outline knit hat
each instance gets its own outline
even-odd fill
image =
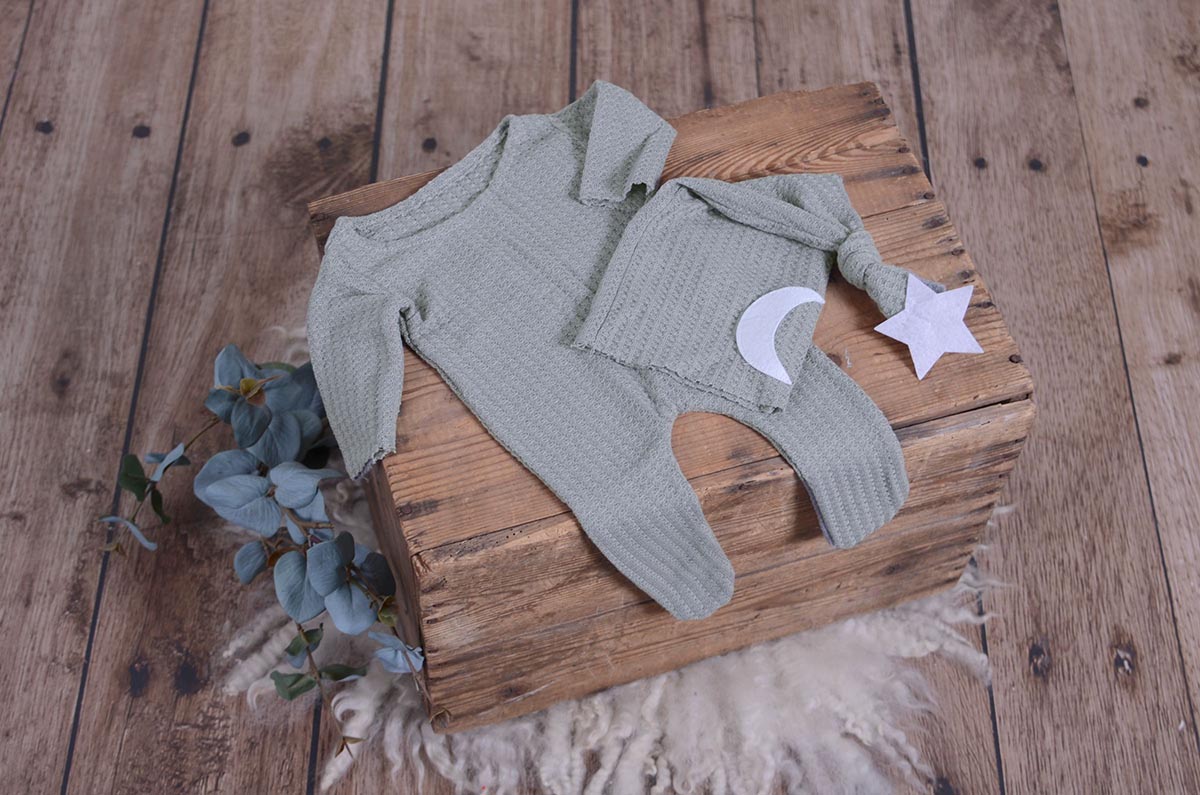
[[[606,355],[624,364],[666,372],[695,387],[763,411],[777,411],[786,406],[794,384],[784,373],[769,374],[746,361],[737,344],[739,322],[750,304],[773,291],[800,287],[812,292],[810,302],[784,308],[772,341],[780,364],[788,373],[798,373],[809,348],[831,269],[835,264],[847,282],[866,291],[886,317],[903,310],[907,270],[884,263],[836,174],[779,175],[736,184],[705,178],[680,178],[665,183],[627,227],[575,339],[575,346]]]

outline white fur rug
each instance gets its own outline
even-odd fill
[[[986,660],[960,631],[981,621],[975,598],[983,584],[970,568],[955,589],[929,598],[696,663],[679,670],[621,686],[503,723],[449,736],[431,731],[411,680],[386,673],[373,662],[368,676],[342,687],[333,702],[345,734],[368,739],[354,746],[354,756],[384,752],[395,771],[411,766],[420,778],[438,774],[465,791],[490,793],[544,792],[554,795],[631,795],[710,792],[714,795],[765,793],[874,793],[891,791],[898,779],[926,789],[933,774],[905,732],[919,714],[934,708],[927,685],[910,661],[932,655],[950,658],[986,681]],[[276,698],[268,676],[271,670],[291,670],[281,657],[296,630],[280,609],[269,609],[233,639],[224,655],[232,665],[225,684],[229,693],[246,693],[252,706],[261,698]],[[333,521],[352,530],[361,543],[374,542],[364,501],[354,485],[343,481],[327,494]],[[341,635],[326,621],[326,636],[316,656],[354,664],[370,658],[370,646]],[[355,759],[345,753],[327,760],[320,784],[325,791],[348,773]]]
[[[412,767],[421,782],[426,775],[446,778],[461,790],[494,794],[533,792],[555,795],[626,795],[798,793],[877,793],[891,791],[899,780],[928,790],[933,774],[906,733],[920,714],[935,709],[928,686],[911,661],[932,655],[950,659],[987,681],[987,661],[962,632],[981,621],[976,598],[985,584],[971,567],[953,590],[929,598],[696,663],[679,670],[621,686],[503,723],[452,735],[436,735],[429,726],[411,680],[386,673],[373,661],[369,675],[342,687],[333,703],[346,735],[367,738],[353,750],[327,759],[321,781],[323,791],[350,773],[355,758],[383,752],[395,770]],[[272,669],[290,671],[282,652],[295,633],[294,626],[274,604],[233,638],[224,653],[229,694],[246,694],[251,705],[277,697],[268,676]],[[344,480],[325,493],[332,520],[353,532],[359,543],[376,546],[365,501],[356,485]],[[371,645],[338,634],[331,622],[325,622],[325,638],[316,654],[318,660],[357,663],[370,659]],[[283,338],[288,360],[305,356],[303,338],[294,331],[268,329]],[[271,711],[307,721],[307,710]]]

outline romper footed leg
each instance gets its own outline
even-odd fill
[[[679,619],[704,618],[729,601],[733,590],[734,572],[705,518],[695,493],[679,468],[670,445],[671,420],[656,411],[645,396],[627,392],[593,408],[586,416],[572,415],[559,425],[553,413],[539,415],[544,437],[554,445],[546,449],[522,451],[521,460],[569,506],[590,539],[623,575]]]
[[[909,487],[901,447],[885,416],[863,391],[815,345],[809,351],[784,411],[767,414],[728,405],[719,409],[763,434],[772,442],[797,473],[808,490],[826,539],[840,549],[854,546],[893,517],[907,498]]]
[[[578,473],[586,472],[592,482],[560,483],[557,489],[576,515],[591,540],[622,573],[678,619],[704,618],[729,601],[733,592],[734,572],[703,514],[694,491],[681,472],[669,444],[670,424],[659,418],[653,431],[654,444],[641,451],[624,451],[604,461],[592,460],[575,468]],[[595,492],[576,493],[576,486],[593,486]],[[583,450],[589,459],[595,452]]]

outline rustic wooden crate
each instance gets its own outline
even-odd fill
[[[919,383],[903,346],[871,331],[881,318],[866,296],[834,278],[815,341],[864,388],[886,414],[901,439],[912,488],[900,515],[858,547],[840,552],[826,545],[799,479],[764,438],[733,420],[713,414],[685,414],[673,428],[673,448],[737,574],[733,601],[703,621],[678,622],[629,583],[593,548],[567,508],[497,443],[427,364],[407,352],[403,403],[397,426],[397,452],[372,471],[368,485],[383,547],[398,573],[404,634],[425,649],[429,709],[438,731],[455,731],[534,711],[557,701],[936,591],[955,582],[1024,443],[1033,418],[1032,383],[997,308],[874,83],[783,94],[681,116],[663,178],[694,174],[732,180],[789,172],[838,172],[885,259],[950,286],[971,283],[976,289],[965,319],[986,353],[946,357]],[[434,175],[425,173],[368,186],[310,204],[311,225],[320,245],[337,217],[375,212],[413,193]]]

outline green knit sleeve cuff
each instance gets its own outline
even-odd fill
[[[399,412],[404,372],[404,355],[400,325],[405,298],[385,294],[353,267],[341,245],[345,235],[332,236],[308,305],[307,334],[315,377],[332,429],[341,450],[347,471],[355,478],[365,477],[371,466],[396,449],[396,418]]]

